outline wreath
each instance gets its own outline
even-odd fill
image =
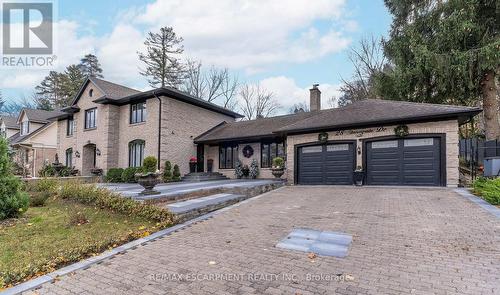
[[[324,132],[320,132],[322,133],[319,133],[318,138],[319,141],[323,143],[328,141],[328,133]]]
[[[246,145],[243,149],[243,153],[244,157],[248,158],[252,157],[253,153],[254,155],[254,151],[253,149],[250,145]]]
[[[398,125],[394,130],[396,136],[400,137],[404,137],[408,135],[409,135],[409,131],[408,126],[404,125]]]

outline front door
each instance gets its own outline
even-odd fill
[[[198,144],[197,147],[197,171],[200,172],[204,172],[204,145],[202,144]]]

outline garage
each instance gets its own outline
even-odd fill
[[[354,144],[351,142],[343,142],[341,143],[331,143],[319,145],[305,146],[297,148],[298,160],[298,184],[326,184],[349,185],[353,183],[353,173],[355,166]]]
[[[366,142],[366,183],[369,185],[407,185],[430,186],[438,186],[442,185],[441,174],[442,170],[441,163],[441,141],[439,137],[422,137],[418,138],[393,139],[385,140]]]

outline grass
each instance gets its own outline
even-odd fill
[[[492,179],[483,178],[479,178],[473,182],[473,193],[481,197],[488,202],[493,205],[500,205],[500,178]]]
[[[99,253],[109,248],[117,246],[131,240],[147,235],[151,232],[159,230],[158,225],[155,221],[148,219],[102,209],[89,204],[85,205],[74,200],[67,200],[59,198],[50,198],[44,207],[30,207],[26,214],[20,219],[0,222],[0,290],[15,284],[54,270],[65,265]],[[77,225],[70,225],[71,216],[79,212],[87,218],[88,223]]]

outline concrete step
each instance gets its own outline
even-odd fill
[[[191,173],[187,174],[181,178],[183,181],[196,182],[206,181],[217,180],[224,180],[229,179],[228,177],[220,173],[216,172],[199,172],[195,173]]]
[[[168,209],[173,213],[174,213],[179,221],[183,221],[195,218],[206,213],[223,208],[230,205],[238,202],[247,198],[245,195],[225,193],[216,194],[194,199],[169,204],[165,206]]]

